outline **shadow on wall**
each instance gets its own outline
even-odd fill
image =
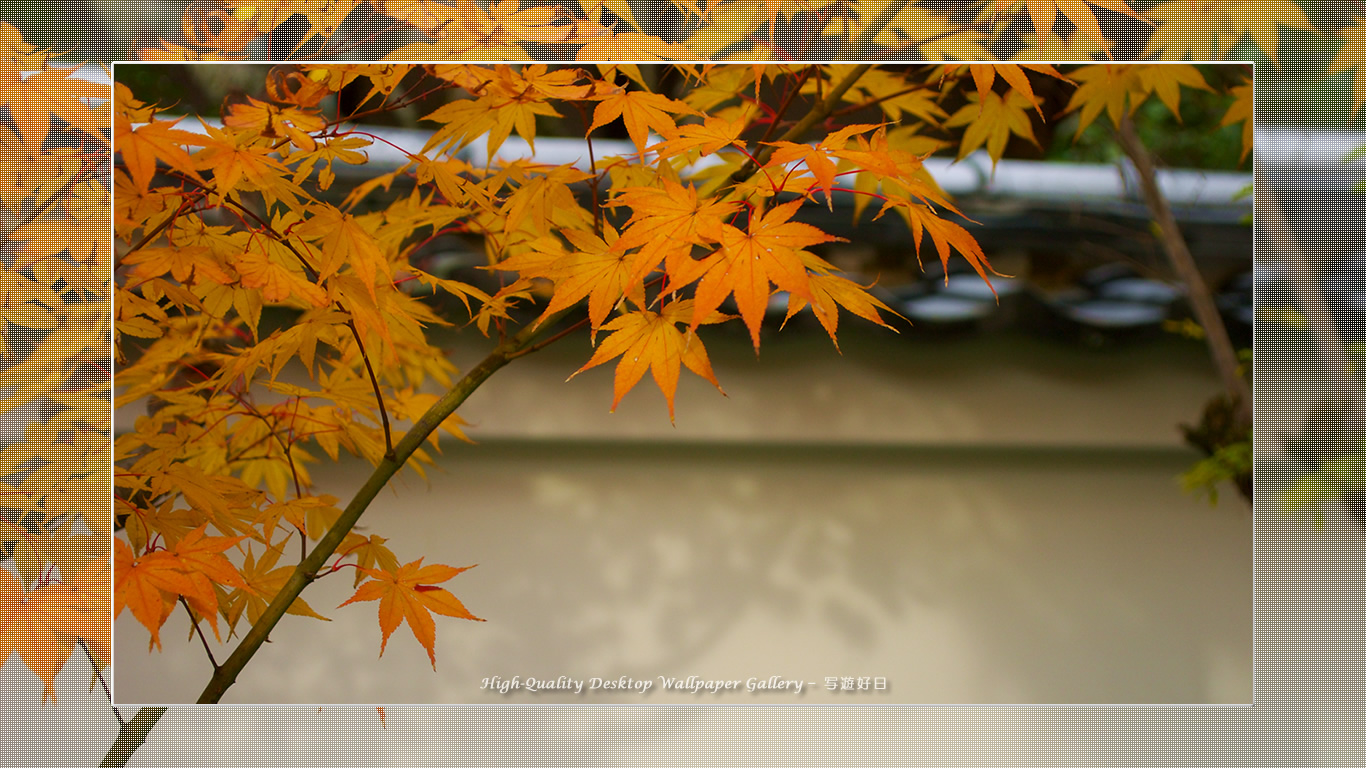
[[[428,490],[415,478],[377,500],[371,522],[406,558],[479,567],[446,584],[486,625],[438,618],[437,674],[405,626],[396,632],[379,662],[374,605],[328,611],[351,594],[349,576],[334,577],[306,596],[333,624],[290,619],[229,695],[233,702],[890,704],[911,703],[1250,703],[1252,687],[1251,525],[1235,499],[1216,509],[1181,494],[1173,479],[1188,457],[1163,452],[986,452],[957,449],[938,457],[926,449],[686,446],[509,440],[451,448]],[[649,694],[480,691],[485,677],[556,677],[654,680]],[[659,675],[719,679],[779,676],[810,681],[805,693],[698,695],[660,691]],[[119,701],[166,700],[167,675],[144,675],[143,639],[119,660]],[[885,676],[887,691],[827,692],[826,676]],[[344,498],[357,467],[325,468],[318,479]],[[168,631],[168,653],[194,655]]]

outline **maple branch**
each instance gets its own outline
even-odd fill
[[[438,86],[429,89],[415,96],[411,94],[422,80],[419,80],[394,103],[385,103],[386,99],[377,107],[353,113],[333,124],[337,124],[341,122],[354,122],[359,118],[365,117],[375,114],[400,110],[412,104],[417,103],[438,92],[452,88],[450,84],[443,83]]]
[[[602,211],[599,196],[599,177],[596,165],[595,153],[591,136],[588,131],[589,122],[586,107],[580,102],[575,102],[581,118],[581,122],[585,131],[585,139],[590,160],[590,169],[592,177],[589,183],[593,206],[594,223],[595,235],[599,238],[603,238],[602,225]]]
[[[812,73],[818,70],[818,65],[811,65],[803,69],[796,82],[792,84],[778,108],[774,112],[770,122],[763,135],[755,142],[761,146],[768,141],[805,83]]]
[[[190,200],[186,199],[173,215],[146,233],[142,239],[123,254],[124,258],[146,246],[156,238],[193,204]],[[203,195],[203,188],[201,187],[201,198]]]
[[[56,190],[28,214],[20,219],[8,228],[0,237],[7,240],[16,232],[36,220],[55,204],[57,200],[73,190],[77,184],[100,177],[92,173],[88,175],[81,174],[75,175],[60,188]]]
[[[377,400],[383,427],[386,450],[385,457],[391,459],[395,457],[395,449],[392,440],[391,428],[378,381],[353,319],[348,319],[346,323],[355,339]]]
[[[179,601],[186,610],[191,619],[193,628],[201,641],[212,667],[216,670],[219,666],[215,659],[199,624],[199,622],[190,606],[183,596],[179,596]]]
[[[860,52],[870,48],[874,40],[903,9],[910,4],[910,0],[893,0],[878,15],[871,20],[857,36],[847,37],[834,58],[838,60],[847,60],[860,57]]]
[[[151,730],[166,712],[168,707],[142,707],[134,717],[121,725],[118,735],[100,764],[100,768],[123,768],[136,750],[144,743]]]
[[[873,65],[869,64],[860,64],[853,69],[838,83],[829,88],[822,100],[777,140],[781,142],[794,142],[800,140],[805,134],[832,114],[844,93],[848,91]],[[778,148],[770,143],[756,154],[757,161],[749,160],[732,174],[720,188],[730,187],[751,177],[762,166],[766,165]]]
[[[538,333],[534,327],[527,327],[510,339],[500,344],[418,418],[395,447],[393,455],[383,458],[334,523],[296,568],[274,598],[244,636],[234,651],[215,671],[197,701],[201,704],[217,703],[234,683],[242,670],[267,639],[272,630],[307,586],[317,578],[327,562],[373,500],[430,434],[436,430],[478,387],[532,343]],[[551,324],[570,310],[565,310],[547,319]]]
[[[1260,166],[1254,162],[1254,182],[1258,190],[1255,213],[1259,222],[1264,225],[1275,252],[1293,267],[1291,274],[1294,288],[1308,322],[1308,328],[1314,340],[1314,344],[1330,373],[1334,387],[1346,397],[1354,391],[1352,374],[1353,366],[1346,353],[1343,342],[1321,290],[1317,286],[1315,271],[1308,255],[1296,240],[1287,218]]]
[[[112,704],[112,694],[99,666],[84,639],[77,638],[76,642],[82,649],[90,662],[95,675],[99,682],[106,696],[111,705],[111,710],[121,727],[125,725],[125,722],[118,710]]]
[[[274,438],[279,444],[290,467],[297,499],[303,496],[297,469],[292,455],[290,443],[281,438],[275,431],[275,425],[250,402],[242,392],[233,391],[232,396],[236,402],[265,424],[267,428],[267,434],[238,452],[237,457],[229,457],[225,460],[230,463],[239,459],[251,448],[270,438]],[[186,365],[188,369],[194,371],[207,382],[211,376],[193,365]],[[232,413],[224,414],[223,420],[229,417]],[[210,430],[206,429],[204,435]],[[298,401],[296,398],[296,410]]]
[[[510,360],[526,355],[544,348],[580,329],[589,322],[589,318],[585,316],[578,321],[562,330],[547,338],[523,348],[511,352],[508,356]]]
[[[1351,435],[1359,431],[1363,420],[1361,391],[1334,319],[1319,287],[1317,269],[1290,229],[1290,223],[1272,187],[1264,177],[1261,164],[1254,161],[1254,182],[1257,188],[1255,216],[1265,228],[1273,250],[1290,268],[1291,282],[1300,306],[1308,320],[1307,324],[1330,386],[1331,397],[1335,401],[1337,426],[1340,434]]]
[[[973,22],[945,32],[937,33],[928,37],[906,43],[890,48],[884,49],[883,54],[889,55],[917,48],[927,43],[938,41],[970,30],[983,31],[984,28],[989,28],[989,22]]]
[[[1188,298],[1197,320],[1204,329],[1207,343],[1224,387],[1240,419],[1250,427],[1252,420],[1252,395],[1246,379],[1240,374],[1237,356],[1221,316],[1180,231],[1167,199],[1158,186],[1153,158],[1136,131],[1132,120],[1126,115],[1121,120],[1116,133],[1120,146],[1135,165],[1146,202],[1152,213],[1160,238],[1174,271],[1187,287]]]

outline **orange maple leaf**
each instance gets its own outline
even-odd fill
[[[945,283],[948,279],[948,262],[951,253],[950,247],[956,248],[995,293],[986,274],[988,270],[999,276],[1005,276],[992,268],[976,239],[960,225],[941,218],[934,214],[928,206],[912,202],[903,198],[889,198],[874,219],[878,218],[890,209],[894,209],[903,216],[912,232],[918,260],[920,246],[924,232],[928,231],[932,238],[945,271]]]
[[[204,618],[208,619],[218,638],[217,616],[219,608],[214,584],[248,590],[252,589],[222,552],[245,537],[211,537],[205,535],[207,523],[187,533],[172,550],[157,550],[138,557],[121,539],[115,539],[114,613],[116,618],[126,605],[150,632],[153,646],[160,648],[159,629],[173,610],[175,600],[181,597]]]
[[[790,221],[803,201],[796,200],[777,206],[762,214],[751,214],[747,232],[725,223],[720,234],[720,248],[708,257],[688,265],[686,271],[671,275],[677,288],[700,278],[696,291],[690,330],[694,329],[718,308],[727,295],[733,295],[741,316],[749,329],[755,349],[759,348],[759,330],[771,291],[770,283],[781,289],[810,300],[807,271],[800,258],[800,248],[839,239],[811,225]]]
[[[706,116],[702,124],[691,124],[678,128],[675,137],[659,143],[652,147],[662,159],[697,149],[701,156],[712,154],[735,142],[748,123],[746,115],[742,114],[732,121],[718,117]]]
[[[979,94],[986,94],[991,92],[993,82],[998,73],[1007,81],[1014,90],[1022,93],[1042,118],[1043,116],[1039,100],[1034,93],[1028,79],[1023,70],[1028,69],[1046,74],[1066,82],[1071,82],[1053,67],[1045,64],[1026,64],[993,63],[989,64],[967,64]],[[1047,35],[1046,30],[1039,35]],[[979,115],[983,109],[979,106]]]
[[[268,148],[252,145],[257,139],[251,133],[225,132],[200,120],[210,138],[203,142],[206,148],[194,156],[196,169],[213,169],[214,177],[213,186],[217,195],[225,197],[238,190],[244,180],[261,193],[271,206],[278,200],[284,200],[292,207],[297,204],[297,198],[305,195],[302,189],[290,181],[287,167],[267,154]]]
[[[144,192],[148,190],[158,159],[197,180],[202,180],[195,168],[195,161],[181,146],[202,146],[208,142],[204,137],[174,128],[178,121],[154,121],[135,129],[127,116],[122,113],[115,113],[113,135],[116,150],[122,157],[136,188]]]
[[[367,288],[372,299],[378,301],[375,290],[377,275],[387,282],[392,280],[388,263],[375,238],[354,216],[344,213],[330,205],[318,205],[311,208],[313,216],[294,227],[294,231],[308,239],[316,241],[321,251],[321,258],[315,264],[318,274],[318,282],[321,283],[348,263]]]
[[[559,113],[534,92],[529,90],[524,94],[513,98],[499,93],[490,93],[473,100],[458,100],[446,105],[427,115],[423,119],[447,124],[428,140],[426,149],[457,139],[462,147],[485,135],[488,154],[492,157],[514,129],[534,150],[536,115],[558,117]]]
[[[630,260],[625,250],[617,246],[617,233],[609,226],[605,226],[606,240],[588,232],[566,229],[562,233],[573,246],[551,263],[545,275],[555,282],[554,293],[539,322],[587,297],[591,329],[595,332],[631,286],[629,282]]]
[[[25,76],[12,66],[0,71],[0,104],[9,108],[13,125],[17,128],[26,146],[35,153],[39,153],[52,125],[52,117],[58,118],[92,138],[103,141],[103,131],[108,129],[105,107],[95,110],[84,99],[109,99],[110,93],[108,86],[68,76],[76,72],[76,68],[51,68]]]
[[[7,22],[0,21],[0,60],[21,70],[41,70],[50,58],[51,49],[40,49],[26,41],[21,31]]]
[[[471,614],[457,598],[445,589],[433,586],[475,566],[457,568],[444,565],[422,566],[420,558],[393,571],[378,569],[361,569],[372,579],[359,587],[353,596],[337,607],[342,607],[352,603],[379,599],[380,603],[378,613],[382,637],[380,656],[382,657],[390,635],[405,619],[418,642],[427,650],[432,665],[435,670],[435,625],[429,613],[435,612],[443,615],[477,621],[485,621]]]
[[[1237,123],[1243,121],[1242,140],[1242,150],[1240,156],[1240,163],[1245,160],[1253,145],[1253,87],[1251,83],[1231,87],[1230,93],[1234,96],[1234,100],[1220,122],[1221,127]]]
[[[288,138],[292,144],[306,151],[314,151],[318,144],[309,134],[322,130],[326,125],[326,120],[316,113],[292,107],[283,107],[269,104],[248,96],[246,102],[231,104],[225,107],[222,121],[225,126],[250,132],[266,138]]]
[[[602,327],[614,332],[598,345],[592,358],[569,378],[618,356],[622,358],[615,371],[613,411],[627,392],[631,390],[648,369],[666,398],[672,424],[674,417],[674,400],[681,364],[721,389],[712,371],[704,346],[692,329],[681,331],[675,326],[686,321],[692,314],[692,300],[681,300],[670,303],[659,314],[643,309],[619,316]],[[701,323],[721,322],[728,317],[719,313],[711,313]]]
[[[220,257],[208,246],[188,245],[180,247],[145,247],[119,260],[123,266],[136,266],[129,272],[133,278],[142,281],[162,276],[169,272],[175,280],[185,285],[191,284],[191,275],[195,277],[194,282],[210,281],[220,284],[233,283],[233,277],[225,271]]]
[[[316,34],[326,38],[335,33],[343,21],[359,5],[359,0],[292,0],[285,2],[263,0],[254,4],[239,3],[240,8],[233,14],[234,18],[251,22],[259,32],[267,33],[296,16],[301,16],[310,25],[307,34],[302,35],[290,55],[295,53]]]
[[[651,128],[666,138],[672,138],[677,132],[675,120],[668,114],[698,114],[696,110],[684,103],[651,92],[621,90],[604,98],[595,108],[593,122],[588,129],[588,133],[621,117],[627,129],[628,134],[639,152],[643,156]]]
[[[883,321],[878,311],[880,309],[899,315],[884,303],[869,293],[865,288],[850,280],[836,275],[814,274],[809,277],[811,293],[814,299],[811,303],[813,312],[839,349],[836,334],[838,322],[838,307],[842,306],[847,310],[863,318],[896,332],[895,328]],[[794,294],[789,294],[788,310],[784,323],[807,305],[807,301]]]
[[[1032,23],[1039,37],[1046,36],[1053,28],[1059,12],[1074,24],[1077,31],[1100,41],[1105,41],[1105,35],[1095,14],[1087,5],[1094,5],[1116,13],[1121,13],[1149,24],[1153,23],[1139,15],[1122,0],[1048,0],[1024,0]],[[1020,4],[1021,0],[993,0],[993,12],[1002,12]]]
[[[829,135],[817,145],[804,144],[782,141],[769,143],[776,148],[770,159],[770,164],[783,165],[792,162],[803,161],[817,182],[816,187],[824,191],[828,209],[833,210],[831,192],[836,174],[836,167],[830,158],[830,152],[837,150],[843,150],[850,137],[856,134],[873,130],[882,126],[867,124],[860,124],[848,126]]]
[[[174,595],[181,589],[194,589],[166,551],[157,551],[138,558],[126,543],[116,537],[114,545],[115,580],[113,596],[115,619],[126,606],[151,633],[151,645],[160,650],[159,629],[174,609]]]
[[[267,95],[273,101],[302,108],[315,108],[332,90],[328,84],[325,71],[313,77],[301,70],[275,66],[268,74],[266,84]]]
[[[620,249],[640,248],[633,259],[629,275],[630,282],[641,280],[668,256],[686,256],[691,246],[718,242],[725,219],[737,208],[737,203],[705,197],[700,202],[695,186],[685,187],[669,179],[663,179],[663,187],[630,187],[619,190],[610,206],[630,207],[632,214],[616,245]]]
[[[629,51],[631,61],[688,61],[696,58],[698,54],[684,44],[667,42],[656,36],[637,32],[619,31],[609,36],[579,38],[585,41],[575,54],[576,60],[582,62],[599,62],[612,61],[621,57],[621,51]],[[622,2],[617,7],[629,13],[629,6]]]
[[[234,261],[233,265],[241,277],[241,286],[248,288],[260,288],[265,302],[282,302],[296,295],[318,308],[330,304],[327,295],[318,285],[305,278],[301,272],[282,266],[265,253],[253,248],[238,256]],[[274,248],[274,241],[268,241],[266,246],[272,250],[284,250]]]

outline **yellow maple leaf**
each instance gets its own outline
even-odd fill
[[[16,576],[8,570],[0,568],[0,657],[7,659],[17,651],[23,663],[43,681],[42,703],[56,700],[54,684],[56,675],[64,667],[74,648],[77,637],[68,629],[77,623],[87,626],[89,622],[76,615],[89,602],[78,592],[65,584],[46,584],[28,592]]]
[[[295,570],[293,566],[276,566],[284,547],[283,543],[269,548],[258,559],[249,546],[240,572],[249,589],[234,589],[229,594],[225,608],[230,628],[234,626],[238,618],[245,612],[249,624],[255,624]],[[292,615],[306,616],[325,621],[329,619],[317,613],[301,597],[295,599],[286,612]]]
[[[1016,89],[1003,96],[990,91],[969,94],[969,101],[944,124],[949,127],[966,125],[957,159],[962,159],[985,143],[992,162],[993,172],[1012,133],[1037,145],[1028,111],[1031,104],[1029,97]]]
[[[1253,83],[1246,84],[1232,87],[1231,92],[1235,98],[1233,103],[1221,120],[1220,125],[1225,126],[1239,122],[1243,122],[1242,139],[1242,150],[1240,156],[1240,163],[1244,160],[1253,147],[1254,129],[1253,114],[1254,110],[1253,97]]]

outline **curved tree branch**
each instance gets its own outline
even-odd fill
[[[1204,330],[1207,343],[1224,388],[1233,404],[1237,417],[1250,428],[1252,421],[1252,394],[1246,379],[1240,372],[1236,354],[1222,318],[1182,235],[1166,198],[1157,184],[1155,164],[1150,153],[1135,130],[1132,120],[1127,115],[1121,119],[1116,133],[1120,146],[1135,165],[1147,205],[1152,212],[1159,236],[1174,271],[1186,286],[1190,303],[1197,320]]]
[[[493,374],[533,343],[538,331],[529,327],[497,347],[448,391],[417,420],[395,447],[393,456],[382,459],[333,525],[295,569],[287,581],[233,652],[214,673],[197,701],[201,704],[217,703],[236,680],[239,673],[258,650],[295,600],[314,579],[378,493],[401,468],[426,438]],[[549,318],[539,328],[551,327],[555,318]]]
[[[136,750],[144,743],[151,730],[167,711],[167,707],[144,707],[131,719],[123,723],[115,740],[100,764],[100,768],[123,768]]]

